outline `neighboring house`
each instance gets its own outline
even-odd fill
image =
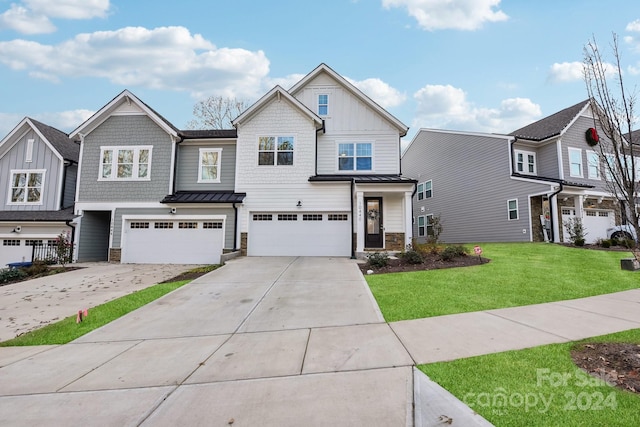
[[[218,263],[223,252],[237,248],[235,236],[237,205],[242,203],[244,195],[234,192],[236,143],[236,130],[182,131],[174,126],[126,89],[70,134],[81,141],[79,179],[76,191],[76,210],[78,226],[77,261],[107,261],[129,263]]]
[[[73,208],[78,162],[79,145],[70,140],[68,135],[54,128],[27,117],[20,122],[0,143],[0,239],[3,243],[0,247],[0,268],[9,263],[31,261],[33,246],[51,245],[63,231],[71,242],[75,237]]]
[[[581,217],[587,233],[586,242],[594,242],[600,238],[606,238],[606,229],[619,220],[620,204],[611,194],[607,187],[605,170],[595,151],[585,140],[586,129],[597,127],[588,101],[584,101],[513,132],[509,135],[484,134],[425,129],[419,131],[403,154],[402,163],[405,174],[419,181],[414,203],[414,235],[424,242],[430,233],[431,217],[439,215],[443,230],[441,240],[448,242],[532,241],[569,241],[562,223],[572,217]]]
[[[325,64],[321,64],[288,90],[276,86],[232,122],[237,130],[237,160],[235,190],[247,196],[239,207],[239,236],[243,253],[253,256],[356,256],[368,251],[400,251],[411,241],[411,197],[415,189],[415,181],[402,176],[400,166],[400,138],[406,134],[408,128]]]

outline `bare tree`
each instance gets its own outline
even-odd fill
[[[611,194],[622,202],[623,215],[636,231],[636,236],[640,236],[639,213],[637,207],[640,172],[640,159],[635,156],[640,153],[640,141],[633,141],[633,127],[635,123],[637,92],[635,88],[631,91],[624,85],[622,63],[618,43],[618,37],[614,32],[611,46],[613,63],[606,63],[594,37],[584,46],[583,73],[594,116],[594,127],[600,135],[595,146],[605,169],[605,181]]]
[[[235,98],[227,98],[220,96],[211,96],[206,99],[198,102],[194,105],[193,112],[195,118],[188,123],[187,127],[191,129],[228,129],[232,127],[231,121],[242,113],[249,105],[248,100],[239,100]]]

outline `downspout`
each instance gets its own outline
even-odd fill
[[[176,144],[175,151],[173,169],[172,191],[172,194],[175,194],[176,190],[177,175],[178,153],[178,144],[179,144],[184,141],[184,137],[183,135],[179,133],[178,135],[179,139],[176,140],[175,143]]]
[[[237,245],[237,239],[238,219],[238,211],[235,201],[232,205],[234,210],[234,233],[233,250],[234,252],[238,250]]]
[[[350,199],[351,203],[351,211],[352,215],[351,226],[351,259],[356,259],[355,252],[355,246],[356,242],[354,240],[355,231],[354,224],[354,196],[355,178],[351,178],[350,187],[351,195]]]
[[[315,174],[317,177],[318,173],[318,131],[322,131],[324,135],[326,132],[325,124],[325,120],[323,118],[322,122],[322,126],[320,129],[316,129],[315,146]]]
[[[561,181],[559,184],[559,189],[550,195],[549,196],[549,201],[550,221],[551,219],[550,227],[551,225],[550,232],[550,242],[554,242],[555,240],[553,223],[557,220],[554,214],[553,209],[552,199],[558,195],[559,193],[563,191],[563,184]]]
[[[73,258],[75,242],[76,227],[70,223],[74,220],[68,220],[64,222],[67,226],[71,228],[71,237],[70,241],[71,245],[71,258],[68,262],[73,262]]]
[[[514,150],[514,146],[517,141],[517,137],[514,137],[510,144],[510,156],[511,170],[511,174],[513,174],[514,173],[516,169],[515,167]]]

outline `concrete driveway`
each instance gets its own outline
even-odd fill
[[[331,425],[404,426],[413,424],[413,361],[390,327],[385,323],[354,261],[340,258],[240,258],[176,291],[70,344],[59,346],[0,349],[0,417],[5,425],[70,425],[77,423],[96,425],[262,425],[295,426]]]

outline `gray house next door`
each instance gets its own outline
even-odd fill
[[[82,217],[81,221],[78,245],[78,262],[103,261],[108,261],[109,257],[109,239],[111,224],[111,211],[84,211]]]

